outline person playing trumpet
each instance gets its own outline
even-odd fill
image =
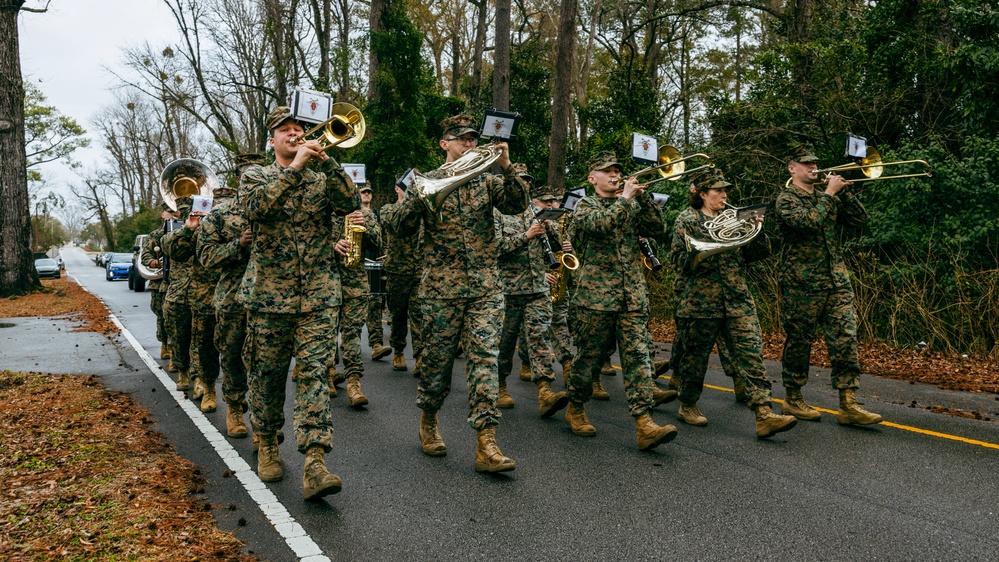
[[[746,264],[769,256],[769,245],[765,236],[758,236],[745,246],[719,252],[696,264],[689,249],[689,239],[711,240],[709,222],[725,210],[729,184],[719,169],[715,168],[694,174],[690,179],[695,189],[690,193],[690,206],[676,218],[669,259],[677,277],[684,280],[676,311],[677,329],[683,343],[683,353],[678,359],[679,401],[678,419],[690,425],[703,426],[709,422],[697,407],[711,351],[717,341],[723,340],[744,377],[749,406],[755,413],[757,438],[763,439],[793,428],[797,421],[793,416],[774,414],[771,408],[772,399],[771,388],[762,357],[762,335],[753,298],[748,286]]]
[[[589,161],[588,181],[593,185],[596,195],[581,198],[573,216],[574,232],[572,247],[576,249],[581,264],[577,271],[577,282],[571,303],[577,323],[574,335],[578,350],[570,369],[568,395],[570,402],[565,418],[574,434],[582,436],[594,436],[597,430],[588,420],[584,406],[593,393],[593,378],[598,375],[607,350],[616,343],[620,355],[629,413],[635,418],[639,450],[649,450],[674,439],[678,431],[673,425],[659,426],[653,421],[650,413],[654,407],[652,369],[647,327],[649,303],[642,270],[639,236],[652,236],[664,229],[662,213],[635,178],[620,179],[622,168],[613,152],[602,152]]]
[[[849,182],[833,173],[820,180],[815,172],[818,159],[810,147],[800,145],[792,149],[786,160],[790,179],[776,200],[776,210],[786,250],[787,261],[782,269],[781,294],[785,338],[782,361],[782,377],[786,392],[784,411],[804,420],[819,421],[820,413],[804,401],[801,390],[808,380],[811,347],[816,328],[823,328],[832,366],[831,383],[839,392],[839,424],[874,424],[882,421],[882,416],[868,411],[859,405],[856,398],[860,372],[857,344],[857,316],[853,305],[854,293],[838,237],[839,227],[859,227],[867,221],[867,212],[858,199],[848,190]]]

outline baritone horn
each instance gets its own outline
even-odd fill
[[[865,157],[860,159],[860,163],[849,163],[823,169],[815,170],[816,174],[827,174],[858,170],[866,177],[848,180],[853,183],[871,181],[917,177],[932,177],[932,171],[930,166],[925,160],[910,160],[890,162],[883,162],[880,153],[876,148],[869,146]],[[882,175],[885,167],[907,165],[909,164],[920,164],[925,168],[923,172],[886,176]]]
[[[296,143],[301,144],[307,141],[312,136],[318,133],[321,144],[320,151],[324,152],[333,147],[350,148],[360,143],[366,133],[366,122],[361,112],[351,104],[343,102],[337,102],[331,107],[332,116],[304,133],[297,139]]]

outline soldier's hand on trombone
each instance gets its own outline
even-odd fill
[[[309,161],[314,159],[319,162],[323,162],[327,160],[328,156],[325,152],[321,150],[322,145],[319,140],[314,139],[310,139],[299,145],[296,155],[290,166],[301,171]]]
[[[824,191],[827,195],[834,196],[853,183],[846,180],[841,176],[831,173],[826,176],[823,180],[823,183],[827,186]]]
[[[645,184],[640,184],[635,177],[629,177],[624,179],[622,196],[626,199],[630,201],[636,196],[642,194],[648,186]]]

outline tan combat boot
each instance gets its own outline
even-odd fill
[[[733,389],[736,402],[741,403],[747,403],[749,396],[745,385],[741,376],[737,375],[733,378]]]
[[[592,399],[604,401],[610,400],[610,396],[608,392],[603,388],[601,381],[598,379],[593,381],[592,386],[593,388],[592,395]]]
[[[338,397],[338,391],[335,385],[337,384],[336,378],[338,374],[336,368],[332,368],[327,370],[327,379],[330,397]]]
[[[478,431],[478,444],[476,452],[475,465],[475,471],[480,472],[493,473],[511,471],[516,468],[516,464],[514,460],[503,455],[495,440],[495,427],[488,427]]]
[[[707,418],[700,412],[696,404],[694,405],[680,405],[677,416],[679,420],[689,425],[700,426],[705,426],[708,422]]]
[[[539,380],[537,384],[538,390],[538,395],[539,413],[542,418],[547,418],[568,405],[568,398],[565,392],[552,392],[551,386],[551,382],[544,380]]]
[[[395,352],[393,359],[393,371],[404,371],[409,370],[403,353],[401,352]]]
[[[653,396],[654,406],[658,406],[662,404],[671,402],[677,399],[678,395],[677,390],[663,390],[653,383]]]
[[[774,413],[769,405],[762,405],[755,408],[756,430],[756,434],[759,439],[765,439],[770,437],[777,433],[789,430],[795,426],[797,422],[797,418],[791,415],[778,415]]]
[[[603,364],[601,368],[600,374],[604,376],[614,376],[616,373],[616,371],[608,358]]]
[[[168,372],[178,372],[178,370],[173,362],[171,356],[171,359],[168,364],[167,369]]]
[[[259,449],[259,437],[257,434],[253,434],[252,439],[252,447],[251,445],[252,452],[257,453]],[[279,430],[276,432],[277,440],[278,445],[284,442],[284,434],[283,430]]]
[[[179,371],[177,380],[176,389],[182,391],[190,389],[190,380],[189,371],[183,370],[185,371]]]
[[[647,412],[635,417],[636,425],[636,431],[639,449],[643,451],[650,450],[662,444],[672,441],[677,436],[677,428],[672,425],[658,426],[652,419],[650,414]]]
[[[259,436],[258,463],[258,476],[262,482],[276,482],[281,480],[283,476],[283,470],[281,464],[277,435]]]
[[[881,415],[874,413],[868,411],[859,405],[856,398],[855,389],[845,389],[839,391],[840,397],[840,404],[838,414],[838,423],[845,425],[851,424],[866,425],[879,423],[884,420]]]
[[[192,377],[193,381],[193,388],[192,395],[193,399],[199,399],[203,397],[205,393],[205,386],[202,381],[200,377],[196,376]]]
[[[670,370],[670,359],[664,359],[666,360],[654,361],[653,365],[655,376],[658,377],[663,375]]]
[[[161,359],[170,359],[171,355],[168,347],[165,343],[161,343],[160,356]]]
[[[588,420],[583,403],[570,402],[567,409],[566,419],[573,433],[579,436],[594,436],[596,433],[596,429]]]
[[[795,389],[787,388],[786,391],[785,403],[782,409],[782,413],[796,417],[798,419],[809,421],[819,421],[821,417],[821,413],[805,402],[800,389]]]
[[[675,390],[679,391],[681,385],[679,376],[674,372],[669,379],[669,386]]]
[[[572,360],[568,360],[561,362],[563,381],[566,388],[568,388],[569,384],[569,379],[571,372],[571,368]]]
[[[244,438],[249,434],[243,418],[243,413],[241,404],[227,404],[227,410],[226,419],[227,435],[232,438]]]
[[[421,376],[423,364],[423,358],[421,353],[421,356],[415,358],[415,362],[413,372],[413,377],[418,378]]]
[[[209,385],[202,382],[202,386],[204,390],[200,406],[201,412],[208,413],[216,411],[217,407],[217,399],[215,385]]]
[[[307,448],[303,472],[303,495],[305,500],[322,497],[340,492],[342,488],[342,482],[339,476],[329,472],[323,458],[325,452],[323,447],[319,445],[314,445]]]
[[[423,411],[420,424],[419,434],[423,451],[427,456],[444,456],[447,452],[446,446],[438,430],[438,421],[437,412],[432,412]]]
[[[350,375],[347,384],[347,394],[350,407],[359,408],[368,404],[369,404],[369,400],[363,393],[361,390],[359,375]]]
[[[520,366],[519,372],[519,376],[520,380],[524,381],[528,381],[528,382],[532,380],[532,373],[530,367],[530,365],[522,362]]]
[[[509,393],[506,383],[506,379],[502,379],[500,383],[497,402],[496,403],[496,407],[502,409],[510,409],[514,407],[514,401]]]
[[[378,344],[372,348],[371,355],[371,360],[379,360],[382,358],[387,356],[392,353],[392,348],[388,346],[382,344]]]

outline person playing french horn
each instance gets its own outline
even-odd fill
[[[797,421],[793,416],[776,414],[771,410],[772,399],[771,388],[762,357],[762,335],[754,301],[748,286],[746,264],[769,256],[769,245],[765,236],[759,235],[747,245],[715,253],[697,263],[690,251],[690,239],[705,241],[711,239],[711,223],[726,207],[728,182],[718,167],[692,174],[691,181],[694,188],[690,195],[690,206],[676,218],[670,252],[670,262],[677,276],[684,279],[683,290],[676,308],[677,328],[685,349],[678,362],[679,402],[678,419],[690,425],[703,426],[709,422],[697,407],[711,351],[717,341],[723,339],[744,376],[749,407],[755,412],[757,438],[763,439],[793,428]]]

